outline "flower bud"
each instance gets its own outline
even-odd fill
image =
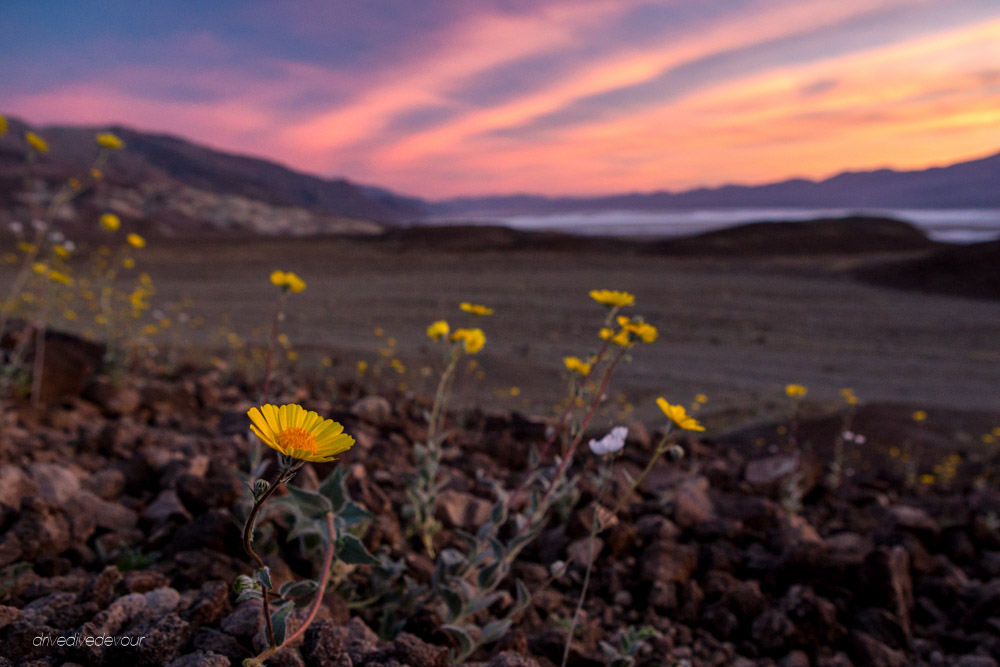
[[[259,498],[265,494],[270,488],[270,484],[266,480],[262,479],[257,479],[254,483],[253,491],[255,498]]]

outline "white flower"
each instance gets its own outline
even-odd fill
[[[17,221],[9,222],[9,227],[10,231],[16,235],[20,235],[23,231],[23,224]]]
[[[47,227],[47,223],[43,220],[37,219],[33,219],[31,224],[33,228],[37,231],[44,231]]]
[[[624,446],[628,432],[628,428],[623,426],[619,426],[611,429],[609,433],[600,440],[591,440],[589,446],[593,454],[601,456],[620,451]]]

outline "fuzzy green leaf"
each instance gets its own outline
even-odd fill
[[[279,646],[284,642],[286,631],[286,622],[288,615],[294,606],[290,601],[279,606],[272,612],[271,617],[275,640]]]
[[[311,518],[318,518],[322,517],[327,513],[333,511],[332,504],[328,498],[318,493],[312,492],[298,487],[288,486],[290,498],[294,503],[297,509],[305,516]]]
[[[367,550],[362,542],[354,535],[346,534],[338,539],[336,556],[344,563],[358,565],[379,565],[381,561],[374,556]]]
[[[257,579],[263,587],[267,589],[271,589],[272,587],[269,568],[265,566],[264,568],[257,570],[256,577],[257,575]]]
[[[279,595],[284,598],[301,598],[310,595],[318,589],[318,582],[311,580],[305,580],[294,582],[287,582],[279,588]]]
[[[480,637],[480,643],[485,644],[496,641],[503,637],[509,630],[512,624],[512,619],[502,619],[487,623],[483,628]]]
[[[346,481],[347,469],[339,464],[327,477],[320,485],[318,492],[329,500],[335,513],[340,512],[348,501],[349,495],[346,486]]]

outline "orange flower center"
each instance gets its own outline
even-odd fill
[[[299,427],[290,427],[277,434],[277,442],[281,449],[286,452],[296,451],[295,450],[315,453],[317,450],[317,443],[315,437],[309,432]]]

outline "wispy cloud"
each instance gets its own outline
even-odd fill
[[[125,29],[88,40],[72,27],[36,29],[31,42],[0,26],[0,36],[15,40],[0,48],[0,72],[11,84],[2,109],[33,122],[122,122],[145,129],[174,132],[220,148],[272,158],[301,169],[353,178],[427,196],[520,191],[586,193],[685,187],[737,181],[762,182],[796,175],[823,176],[845,168],[924,165],[969,157],[999,147],[1000,76],[994,60],[1000,37],[1000,7],[992,0],[719,0],[697,3],[618,0],[471,3],[446,0],[423,3],[375,0],[358,5],[318,2],[257,4],[242,12],[223,2],[199,24],[159,11],[160,24],[141,42]],[[89,58],[91,68],[62,77],[43,74],[71,57],[62,44]],[[109,23],[135,21],[122,15],[105,17]]]

